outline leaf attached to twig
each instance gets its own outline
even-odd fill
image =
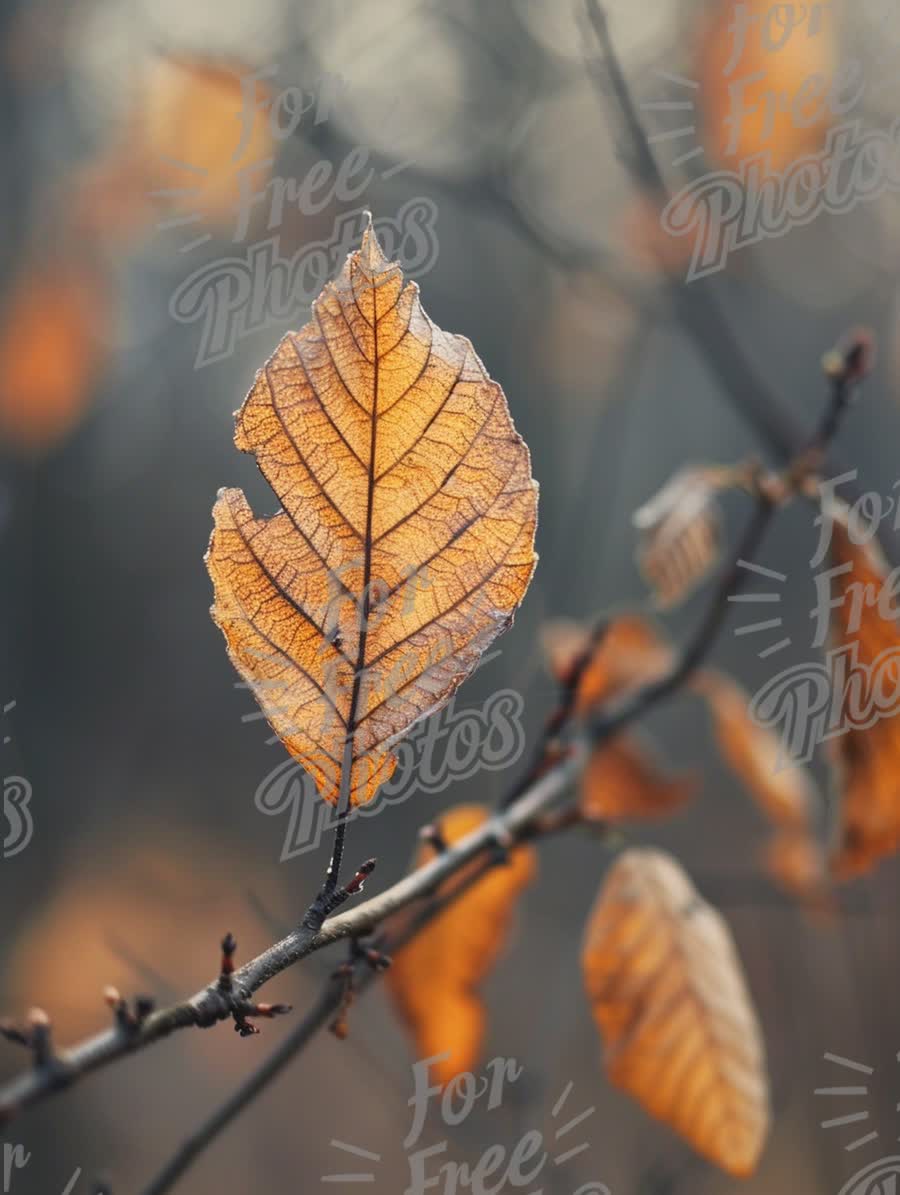
[[[215,590],[213,617],[224,633],[230,657],[288,750],[310,771],[326,801],[355,804],[369,800],[396,766],[391,746],[412,724],[444,705],[495,637],[508,627],[533,575],[537,495],[527,448],[512,424],[502,388],[490,379],[468,340],[439,330],[422,311],[415,282],[404,283],[399,266],[385,260],[371,226],[339,275],[316,300],[311,321],[298,334],[288,333],[260,372],[237,417],[236,445],[251,453],[284,508],[269,519],[255,518],[241,490],[220,491],[207,561]]]
[[[434,1064],[434,1074],[442,1084],[477,1066],[484,1036],[485,1011],[477,990],[493,966],[506,941],[518,896],[534,877],[537,862],[531,847],[519,846],[512,851],[508,863],[497,865],[476,881],[397,953],[387,974],[387,984],[398,1013],[411,1030],[420,1058],[448,1055]],[[484,824],[489,810],[472,804],[449,809],[437,822],[441,839],[451,845]],[[435,848],[424,843],[417,856],[417,867],[433,859]],[[465,883],[476,864],[472,864],[455,879],[454,884]]]
[[[656,594],[659,606],[665,608],[677,605],[703,580],[716,563],[720,555],[721,519],[718,501],[720,473],[711,468],[691,467],[680,471],[652,498],[633,514],[632,521],[641,534],[637,560],[643,575]]]
[[[768,1083],[761,1036],[731,935],[721,915],[703,901],[676,860],[658,850],[632,849],[621,855],[609,872],[587,925],[582,961],[587,992],[605,1047],[606,1068],[612,1082],[629,1092],[653,1116],[670,1125],[700,1153],[732,1175],[743,1177],[755,1171],[769,1125]]]

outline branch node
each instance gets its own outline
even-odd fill
[[[362,892],[365,882],[375,869],[377,861],[373,858],[362,864],[347,884],[330,893],[326,887],[320,892],[307,911],[302,922],[304,927],[318,933],[325,919],[352,896]]]

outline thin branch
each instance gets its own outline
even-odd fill
[[[475,859],[495,853],[497,841],[517,841],[534,818],[551,807],[573,782],[583,762],[582,754],[576,751],[536,784],[509,809],[491,819],[415,873],[404,878],[384,892],[352,910],[330,917],[320,927],[306,919],[300,926],[232,974],[230,990],[222,991],[219,977],[186,1000],[150,1014],[133,1033],[125,1034],[118,1024],[55,1056],[53,1067],[37,1065],[0,1089],[0,1123],[6,1122],[23,1109],[76,1082],[88,1074],[186,1027],[208,1027],[233,1017],[236,1003],[247,1002],[262,986],[296,962],[341,939],[363,936],[374,929],[389,915],[432,894],[447,879]],[[358,873],[346,888],[358,891],[364,878]]]
[[[165,1195],[186,1172],[199,1156],[284,1069],[303,1050],[316,1034],[328,1027],[343,1003],[347,979],[337,973],[329,980],[314,1005],[263,1063],[185,1139],[176,1152],[143,1190],[142,1195]],[[432,902],[389,940],[386,948],[389,953],[395,952],[419,932],[453,900],[457,899],[498,863],[498,856],[487,857],[453,889],[445,902]],[[367,991],[383,969],[372,965],[365,955],[359,955],[351,964],[350,980],[355,998]]]

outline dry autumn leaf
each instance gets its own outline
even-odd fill
[[[696,781],[683,776],[675,777],[663,773],[651,754],[636,735],[619,735],[611,741],[593,750],[582,777],[579,805],[582,816],[590,821],[622,821],[664,817],[685,805],[696,792]]]
[[[835,874],[844,879],[867,872],[881,859],[900,848],[900,721],[893,700],[884,712],[875,707],[874,717],[866,717],[865,703],[874,701],[873,693],[891,695],[900,692],[900,627],[895,619],[881,609],[880,595],[890,592],[887,569],[874,540],[857,543],[848,526],[846,508],[841,503],[831,508],[831,553],[834,565],[847,570],[833,576],[832,602],[837,602],[830,624],[834,650],[829,653],[833,684],[840,701],[840,734],[830,742],[838,773],[841,802],[839,835],[832,867]],[[853,677],[868,678],[863,693]],[[835,675],[835,669],[843,669],[843,676]]]
[[[707,671],[695,677],[692,687],[706,697],[721,752],[731,767],[773,822],[783,826],[798,828],[808,827],[814,821],[818,798],[814,784],[807,770],[785,759],[781,741],[771,730],[753,720],[749,711],[750,697],[736,682],[723,674]]]
[[[700,467],[690,467],[679,471],[658,493],[634,513],[632,521],[641,534],[637,555],[640,569],[657,596],[658,604],[665,608],[677,605],[702,581],[717,562],[720,551],[720,514],[718,502],[719,485],[717,471]]]
[[[660,678],[672,665],[672,651],[648,621],[627,613],[612,620],[595,642],[590,630],[571,620],[550,620],[541,631],[542,646],[552,673],[561,684],[566,685],[585,651],[590,651],[590,656],[580,676],[577,687],[576,710],[583,716],[603,701]]]
[[[509,626],[535,569],[534,539],[537,498],[527,447],[512,425],[503,391],[488,375],[467,339],[440,331],[422,311],[415,283],[405,283],[398,265],[386,262],[370,225],[336,281],[327,285],[314,304],[312,320],[298,334],[288,333],[261,372],[237,416],[236,445],[251,453],[284,508],[268,520],[255,518],[241,490],[220,491],[207,563],[216,590],[212,616],[225,634],[229,655],[287,748],[313,776],[324,799],[344,806],[367,801],[394,770],[393,744],[412,724],[444,705],[495,637]]]
[[[610,870],[588,922],[582,956],[585,985],[604,1044],[606,1069],[612,1082],[629,1092],[648,1112],[680,1133],[697,1151],[735,1177],[753,1173],[764,1145],[769,1123],[768,1084],[761,1035],[728,927],[720,915],[701,899],[683,869],[669,856],[656,850],[636,849],[623,853]]]
[[[534,877],[537,857],[528,846],[519,846],[512,851],[508,863],[491,869],[397,953],[387,974],[387,985],[398,1012],[412,1032],[420,1058],[448,1054],[434,1066],[435,1076],[442,1084],[477,1066],[484,1038],[485,1012],[476,990],[492,968],[506,940],[518,896]],[[448,845],[458,841],[481,825],[489,815],[486,808],[468,804],[451,809],[440,818],[437,826]],[[423,843],[415,863],[420,867],[434,858],[434,847]]]

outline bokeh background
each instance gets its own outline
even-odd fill
[[[35,832],[26,850],[0,862],[0,1007],[16,1017],[34,1003],[48,1009],[62,1043],[103,1025],[102,985],[168,998],[194,990],[214,972],[222,932],[237,934],[240,959],[255,953],[304,909],[324,870],[328,846],[280,863],[288,815],[265,816],[253,795],[280,757],[226,659],[202,562],[217,488],[242,484],[259,512],[275,508],[251,461],[232,448],[232,413],[284,330],[306,322],[305,306],[239,339],[227,357],[196,369],[199,325],[173,319],[169,301],[189,274],[278,233],[284,257],[330,235],[336,218],[365,204],[386,218],[416,197],[434,202],[439,253],[419,284],[436,323],[468,335],[506,392],[541,486],[538,575],[500,653],[465,686],[457,705],[477,707],[500,687],[522,692],[529,737],[539,729],[555,694],[538,645],[544,621],[648,604],[635,561],[631,513],[687,461],[780,460],[824,407],[820,356],[848,324],[871,325],[880,344],[877,371],[835,446],[836,467],[859,469],[859,487],[888,496],[900,476],[897,319],[900,207],[890,192],[731,255],[725,270],[685,286],[689,242],[666,238],[633,173],[633,146],[616,127],[596,43],[577,4],[552,0],[331,0],[176,3],[172,0],[10,0],[2,9],[2,316],[0,320],[0,663],[4,772],[29,779]],[[645,727],[673,766],[699,770],[700,798],[672,821],[627,835],[673,850],[732,925],[764,1027],[775,1099],[773,1137],[747,1195],[835,1193],[864,1161],[895,1152],[900,1101],[896,860],[844,891],[836,919],[814,921],[768,880],[759,862],[767,826],[738,783],[718,762],[705,710],[689,699],[661,707]],[[541,1177],[547,1195],[565,1195],[596,1179],[616,1194],[723,1193],[736,1188],[606,1083],[577,964],[587,906],[619,844],[571,835],[547,842],[504,960],[486,987],[491,1016],[488,1056],[515,1056],[526,1069],[501,1110],[475,1113],[456,1130],[429,1124],[426,1140],[473,1164],[486,1147],[550,1125],[552,1104],[570,1081],[580,1106],[597,1107],[582,1129],[591,1149]],[[381,1154],[374,1191],[404,1191],[413,1053],[380,990],[355,1006],[346,1042],[324,1033],[182,1180],[183,1191],[312,1192],[348,1162],[329,1145],[335,1137]],[[139,1190],[190,1129],[288,1032],[280,1021],[246,1042],[227,1030],[182,1034],[100,1074],[7,1127],[2,1142],[24,1144],[33,1158],[11,1181],[14,1195],[62,1190],[79,1167],[78,1193],[107,1175],[116,1194]],[[781,109],[771,130],[749,121],[734,154],[724,142],[733,0],[611,0],[606,9],[619,59],[650,136],[692,126],[653,147],[670,188],[767,148],[780,169],[821,145],[829,120],[798,126]],[[777,54],[749,45],[746,63],[780,96],[854,58],[863,63],[865,93],[853,117],[887,129],[900,99],[898,17],[875,1],[829,5],[816,38],[799,31]],[[357,145],[367,148],[375,176],[359,200],[328,199],[314,215],[288,205],[276,230],[266,228],[262,203],[241,242],[234,239],[239,166],[272,158],[271,174],[301,180],[324,159],[337,167]],[[514,767],[410,800],[360,824],[349,854],[379,856],[374,892],[404,872],[420,825],[457,800],[494,801],[516,777]],[[759,559],[790,577],[781,613],[794,644],[777,667],[810,658],[812,512],[800,505],[780,517]],[[328,98],[281,141],[260,120],[236,163],[242,73],[273,66],[267,85]],[[712,657],[752,691],[773,673],[731,615]],[[872,1066],[868,1099],[825,1107],[813,1089],[841,1081],[826,1051]],[[337,960],[321,954],[266,989],[302,1010]],[[679,641],[703,611],[705,589],[663,622]],[[866,1126],[823,1130],[820,1121],[865,1107]],[[0,1042],[0,1077],[16,1072],[25,1056]],[[863,1151],[843,1149],[866,1129],[881,1135]],[[900,540],[885,525],[884,549],[900,561]],[[689,97],[691,110],[639,107]]]

